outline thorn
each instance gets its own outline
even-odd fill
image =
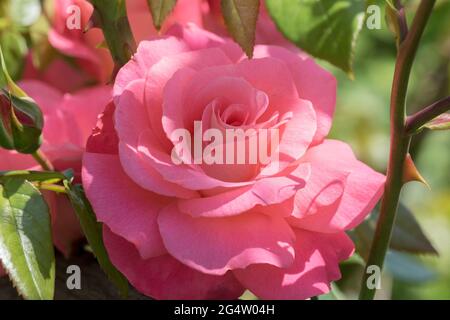
[[[412,159],[410,154],[408,153],[405,159],[404,167],[403,172],[403,183],[405,184],[409,182],[414,181],[420,182],[427,186],[427,187],[430,191],[432,189],[428,183],[419,172],[414,163]]]

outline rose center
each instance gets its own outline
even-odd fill
[[[225,124],[236,127],[245,125],[246,124],[249,117],[248,109],[245,105],[241,104],[231,104],[221,113],[220,117]]]

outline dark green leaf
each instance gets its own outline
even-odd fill
[[[280,30],[283,34],[300,48],[314,56],[325,60],[335,65],[352,76],[352,62],[357,38],[363,25],[366,7],[366,0],[360,0],[267,0],[266,3],[268,10]]]
[[[438,254],[438,253],[424,233],[421,227],[410,210],[402,204],[400,204],[398,209],[396,221],[391,241],[391,248],[400,251],[421,254]]]
[[[125,277],[114,267],[109,258],[103,242],[102,233],[102,225],[96,220],[95,215],[88,200],[85,195],[80,185],[71,185],[66,180],[65,185],[67,193],[78,217],[83,231],[94,254],[103,270],[109,278],[117,287],[123,296],[126,296],[128,292],[128,283]]]
[[[406,282],[417,283],[426,282],[432,280],[436,277],[436,273],[425,265],[418,259],[410,255],[398,252],[392,251],[388,251],[386,258],[386,269],[392,274],[395,279],[400,280]]]
[[[390,248],[400,251],[417,254],[437,254],[437,252],[424,233],[421,227],[410,210],[402,204],[400,204],[398,209],[396,221],[394,227],[390,244]],[[372,215],[350,233],[355,243],[357,252],[365,259],[367,258],[370,248],[375,230],[378,216],[378,210],[375,210]]]
[[[249,58],[251,58],[253,54],[253,49],[255,42],[255,34],[260,2],[259,0],[222,0],[221,3],[223,16],[228,30],[234,39],[242,48]]]
[[[163,24],[166,18],[171,12],[175,6],[177,1],[178,0],[147,0],[150,10],[152,15],[153,23],[156,29],[159,30]]]
[[[55,260],[51,234],[51,226],[48,206],[39,192],[30,182],[20,179],[11,178],[2,181],[0,185],[0,258],[5,268],[21,295],[28,299],[53,299],[55,278]]]

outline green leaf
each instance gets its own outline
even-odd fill
[[[3,48],[4,59],[9,70],[12,79],[16,79],[20,78],[24,68],[24,61],[29,51],[28,49],[27,42],[23,34],[14,28],[8,28],[7,30],[3,30],[0,33],[0,43],[2,50]],[[0,76],[0,83],[2,87],[6,85],[5,81]]]
[[[67,193],[80,222],[83,231],[93,252],[97,259],[101,267],[108,277],[116,286],[124,297],[128,295],[128,281],[113,265],[110,260],[103,242],[102,233],[102,224],[97,221],[95,215],[89,202],[84,193],[83,189],[78,185],[72,185],[65,181],[65,185]]]
[[[449,130],[450,128],[450,115],[449,113],[445,113],[440,115],[426,124],[423,126],[431,130]]]
[[[39,18],[41,14],[41,5],[40,0],[15,0],[11,1],[10,8],[10,15],[13,21],[17,24],[23,26],[30,26],[36,22]]]
[[[340,68],[351,76],[353,75],[352,64],[357,38],[361,30],[363,25],[366,7],[366,0],[267,0],[266,5],[269,12],[278,27],[283,34],[300,48],[315,57],[323,59],[331,63]]]
[[[163,24],[166,18],[171,12],[175,6],[177,1],[178,0],[147,0],[150,10],[152,15],[153,23],[156,29],[159,30]]]
[[[26,170],[17,170],[15,171],[0,171],[0,183],[3,181],[11,178],[27,180],[33,182],[59,181],[64,180],[68,177],[64,174],[57,172],[30,171]]]
[[[391,240],[391,248],[400,251],[418,254],[438,254],[438,253],[424,233],[420,225],[412,213],[407,207],[400,203],[398,210],[394,229]]]
[[[390,248],[399,251],[417,254],[437,254],[437,252],[424,233],[421,227],[410,210],[402,204],[400,203],[390,243]],[[378,217],[378,210],[375,210],[372,215],[350,233],[355,243],[357,252],[365,259],[367,259],[375,230]]]
[[[253,55],[253,49],[255,42],[255,37],[256,25],[259,11],[260,1],[258,0],[222,0],[221,4],[223,16],[228,30],[234,39],[242,48],[250,59]]]
[[[386,258],[386,269],[393,275],[395,279],[405,282],[414,283],[421,283],[425,282],[430,281],[436,278],[436,273],[425,265],[418,259],[413,256],[404,253],[392,251],[388,251]]]
[[[51,225],[48,207],[39,191],[29,182],[20,179],[9,178],[0,184],[0,259],[13,282],[22,296],[28,299],[53,299],[55,280],[55,260],[51,234]]]
[[[17,85],[13,80],[10,75],[7,68],[2,48],[0,46],[0,62],[1,70],[3,77],[5,80],[10,92],[14,95],[18,97],[27,97],[27,94],[19,87]]]

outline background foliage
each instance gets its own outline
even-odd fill
[[[416,256],[388,254],[386,269],[391,286],[379,292],[384,298],[403,299],[450,299],[450,135],[445,131],[435,131],[431,133],[425,131],[415,138],[412,145],[412,156],[419,170],[430,185],[431,190],[418,183],[408,183],[402,193],[402,202],[411,209],[433,245],[439,251],[439,256]],[[395,43],[384,20],[381,30],[363,28],[357,45],[354,66],[355,79],[353,81],[337,69],[324,62],[325,67],[333,70],[338,79],[338,99],[335,118],[331,136],[348,142],[353,148],[359,158],[381,172],[385,172],[389,149],[389,103],[395,55]],[[407,105],[410,113],[450,93],[450,1],[438,1],[424,35],[412,73],[410,92]],[[359,283],[350,277],[344,287],[356,297],[358,289],[351,286]],[[418,1],[406,1],[408,12],[413,12]],[[345,272],[354,273],[362,271],[354,265],[345,267]]]

